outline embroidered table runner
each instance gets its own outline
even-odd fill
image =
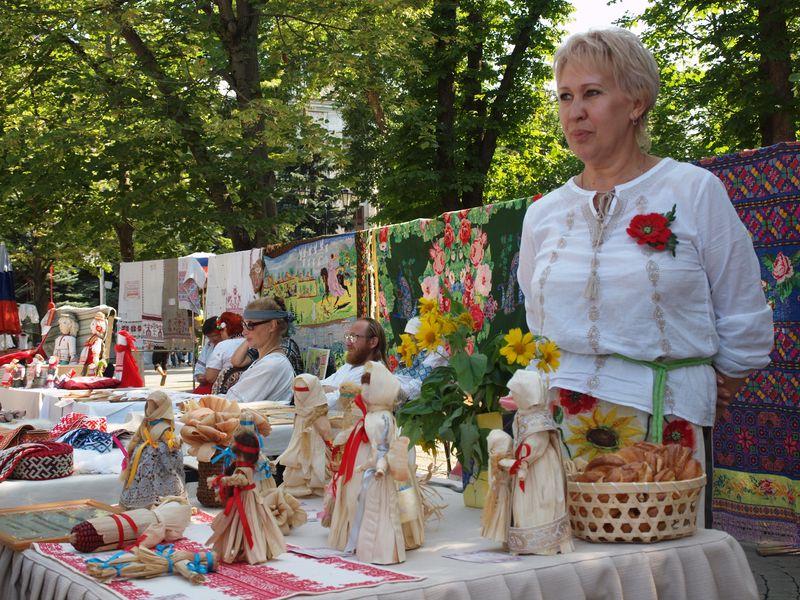
[[[178,575],[158,577],[153,579],[113,580],[105,586],[121,599],[128,600],[154,600],[164,597],[243,600],[276,600],[300,595],[321,594],[388,583],[417,581],[425,578],[407,575],[371,565],[334,557],[318,559],[296,552],[288,552],[271,561],[259,565],[237,564],[221,564],[216,572],[207,575],[205,583],[196,587]],[[77,551],[69,544],[44,543],[33,545],[38,552],[56,560],[92,580],[86,573],[85,560],[89,558],[106,558],[114,553],[83,554]],[[203,543],[210,536],[212,516],[200,513],[193,518],[193,523],[186,531],[187,537],[175,543],[176,549],[200,552],[207,550]]]

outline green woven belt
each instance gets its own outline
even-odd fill
[[[653,432],[653,441],[660,444],[663,438],[663,428],[662,423],[664,415],[664,397],[667,375],[669,371],[679,368],[703,365],[708,365],[712,363],[712,357],[685,358],[666,362],[635,359],[621,354],[614,353],[613,356],[634,364],[644,365],[655,371],[652,395],[653,421],[656,425]]]

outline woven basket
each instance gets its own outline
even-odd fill
[[[43,448],[21,458],[10,475],[8,479],[37,480],[47,480],[65,477],[71,475],[73,468],[73,449],[70,445],[57,442],[42,442]]]
[[[209,477],[214,477],[221,474],[223,470],[223,460],[214,463],[203,461],[198,461],[198,477],[197,496],[198,500],[203,506],[213,508],[222,506],[222,502],[219,498],[215,489],[209,488],[207,481]]]
[[[591,542],[640,542],[649,543],[692,535],[695,531],[700,492],[705,485],[706,475],[694,479],[668,482],[628,483],[595,483],[567,481],[567,508],[573,535]]]

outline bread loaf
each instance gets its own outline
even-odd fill
[[[585,470],[577,475],[576,482],[660,482],[693,479],[703,474],[704,470],[700,462],[693,458],[691,448],[675,444],[660,445],[649,442],[638,442],[614,452],[596,457],[587,464]]]

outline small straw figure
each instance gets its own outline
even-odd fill
[[[315,375],[301,374],[294,378],[295,415],[293,433],[287,449],[279,456],[276,462],[285,466],[282,489],[296,497],[314,495],[323,496],[325,485],[330,476],[329,465],[332,430],[327,416],[328,408],[327,401],[319,380]]]
[[[173,407],[170,399],[164,391],[157,390],[150,393],[145,404],[145,417],[138,429],[129,442],[128,449],[129,456],[124,464],[120,477],[124,483],[119,504],[127,508],[147,508],[154,504],[163,496],[186,496],[181,440],[175,435]]]
[[[570,552],[574,549],[569,521],[566,512],[566,479],[561,454],[561,445],[556,426],[547,406],[548,388],[537,371],[518,370],[511,378],[508,387],[518,407],[513,425],[515,452],[515,460],[509,471],[512,477],[512,517],[508,535],[509,550],[514,554],[529,554],[550,555]]]
[[[259,443],[256,435],[248,430],[235,435],[233,449],[237,458],[236,462],[227,469],[230,473],[213,478],[209,485],[214,487],[219,486],[225,508],[215,518],[211,526],[214,533],[206,542],[219,556],[222,561],[227,563],[242,562],[253,564],[264,562],[286,552],[286,546],[283,534],[275,518],[260,495],[256,492],[253,477],[259,454]]]
[[[511,507],[511,478],[509,471],[514,464],[513,449],[513,438],[501,429],[494,429],[488,434],[487,443],[489,458],[489,490],[481,517],[481,536],[504,544],[506,543]]]
[[[82,367],[82,375],[95,376],[103,359],[104,342],[108,324],[107,316],[101,312],[96,312],[92,321],[90,329],[91,333],[84,346],[80,354],[79,363]]]
[[[277,486],[273,474],[274,467],[268,457],[266,451],[265,437],[271,433],[271,427],[268,418],[251,409],[246,409],[241,410],[239,425],[234,432],[234,436],[244,431],[252,432],[257,437],[259,444],[259,455],[256,463],[254,477],[257,492],[264,497],[270,494]]]

